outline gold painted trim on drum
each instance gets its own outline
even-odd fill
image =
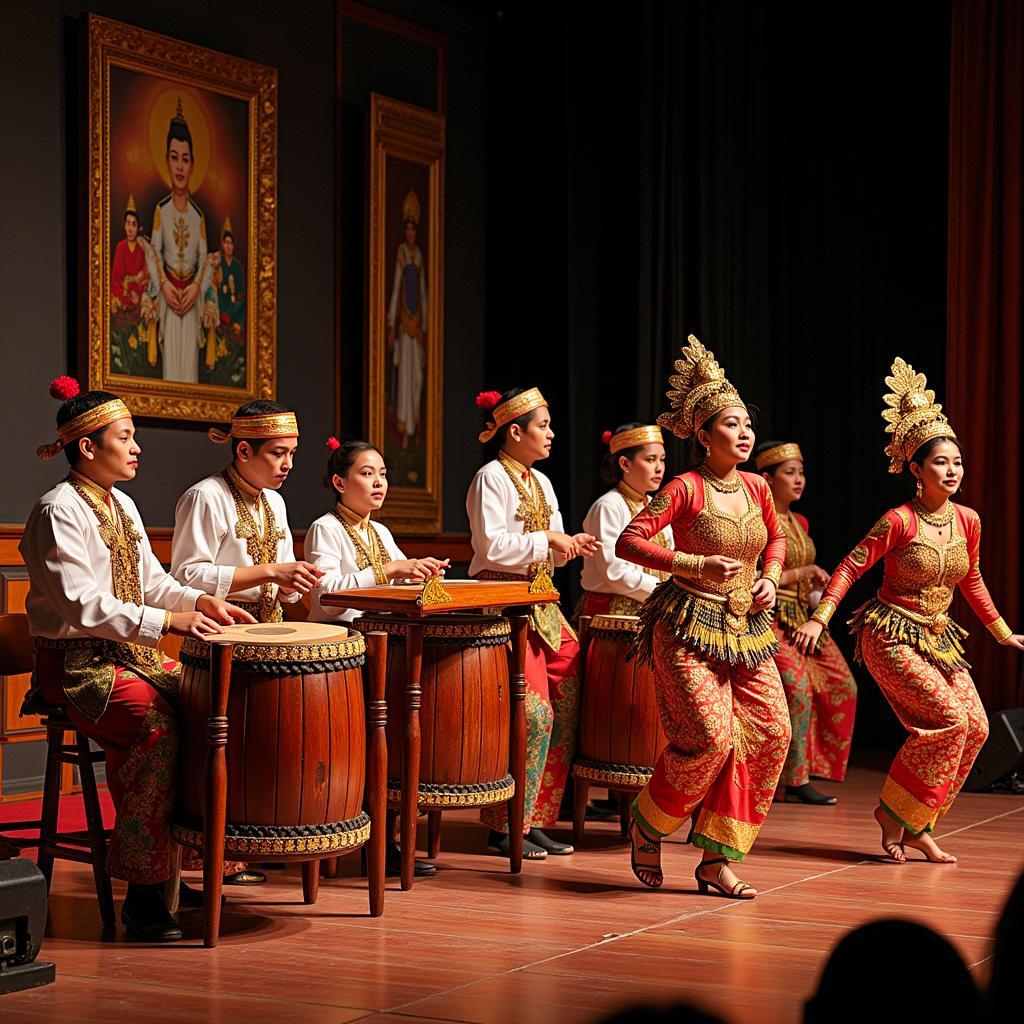
[[[589,629],[591,633],[596,632],[624,633],[635,634],[639,632],[640,626],[640,619],[636,616],[618,616],[603,614],[597,614],[592,617]]]
[[[370,836],[371,825],[369,821],[353,830],[328,835],[289,838],[239,837],[225,836],[224,857],[229,860],[236,856],[245,859],[273,856],[287,856],[305,854],[329,854],[359,847],[366,843]],[[171,834],[177,843],[199,850],[203,849],[203,833],[172,823]]]
[[[511,634],[510,622],[506,619],[495,619],[491,617],[481,617],[481,622],[440,622],[423,624],[424,639],[458,639],[509,638]],[[358,621],[364,632],[384,632],[390,635],[405,637],[409,622],[422,622],[418,619],[377,617],[364,615]]]
[[[484,792],[466,792],[454,789],[447,791],[429,791],[419,790],[417,796],[417,805],[426,808],[471,808],[488,806],[510,800],[514,792],[514,781],[509,777],[508,783],[502,788]],[[402,800],[402,791],[400,787],[389,787],[387,791],[387,799],[389,803],[399,805]]]
[[[653,768],[645,773],[630,773],[615,770],[611,768],[605,769],[582,764],[573,764],[572,769],[572,776],[600,784],[611,786],[626,786],[639,789],[647,785],[653,774]]]
[[[350,632],[348,638],[342,641],[319,643],[271,644],[255,644],[239,643],[234,645],[232,661],[237,662],[293,662],[336,661],[365,655],[365,642],[362,634]],[[187,635],[181,643],[181,654],[202,660],[210,657],[210,643]]]

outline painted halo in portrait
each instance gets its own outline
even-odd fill
[[[367,410],[369,439],[383,450],[389,476],[388,521],[405,533],[436,533],[441,523],[443,316],[443,205],[444,117],[437,113],[374,94],[371,98],[371,137],[368,353],[369,384]]]
[[[85,357],[90,387],[109,389],[124,397],[136,415],[220,422],[247,399],[274,397],[276,340],[276,71],[250,62],[91,15],[88,19],[88,169],[88,224]]]

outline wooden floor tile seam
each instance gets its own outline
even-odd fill
[[[653,930],[715,914],[738,909],[745,902],[723,900],[720,906],[691,911],[620,934],[610,934],[594,942],[537,960],[531,963],[507,969],[485,977],[472,980],[442,991],[397,1005],[384,1012],[399,1013],[424,1002],[453,994],[498,978],[525,972],[548,963],[567,958],[644,934]],[[872,859],[864,859],[826,871],[816,873],[758,892],[758,899],[809,882],[875,863]],[[1024,811],[1024,807],[1017,807],[976,822],[972,822],[943,834],[945,839]]]

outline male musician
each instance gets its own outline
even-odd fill
[[[36,638],[36,667],[26,705],[31,709],[37,699],[62,706],[78,731],[105,749],[107,780],[117,813],[106,864],[109,875],[129,882],[121,916],[130,937],[147,941],[174,941],[183,933],[164,906],[161,889],[171,873],[172,844],[167,823],[173,800],[178,735],[172,705],[178,686],[177,664],[158,653],[157,645],[166,632],[203,638],[220,632],[220,624],[254,621],[247,611],[177,582],[156,560],[134,501],[113,485],[136,478],[140,452],[130,411],[116,395],[102,391],[79,392],[78,382],[63,376],[51,385],[51,395],[65,400],[57,413],[58,440],[36,450],[46,460],[63,450],[71,468],[67,477],[38,499],[28,519],[19,547],[31,580],[26,606],[31,634]]]

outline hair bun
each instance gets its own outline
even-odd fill
[[[478,393],[475,400],[476,407],[490,411],[494,409],[500,401],[501,397],[500,393],[492,390]]]
[[[607,446],[609,445],[613,435],[611,430],[605,430],[601,436],[602,443]]]
[[[332,452],[337,450],[341,446],[341,442],[333,435],[326,439],[326,445]]]
[[[62,401],[66,401],[79,395],[81,391],[79,383],[75,378],[65,375],[54,378],[49,387],[49,394],[54,398]]]

